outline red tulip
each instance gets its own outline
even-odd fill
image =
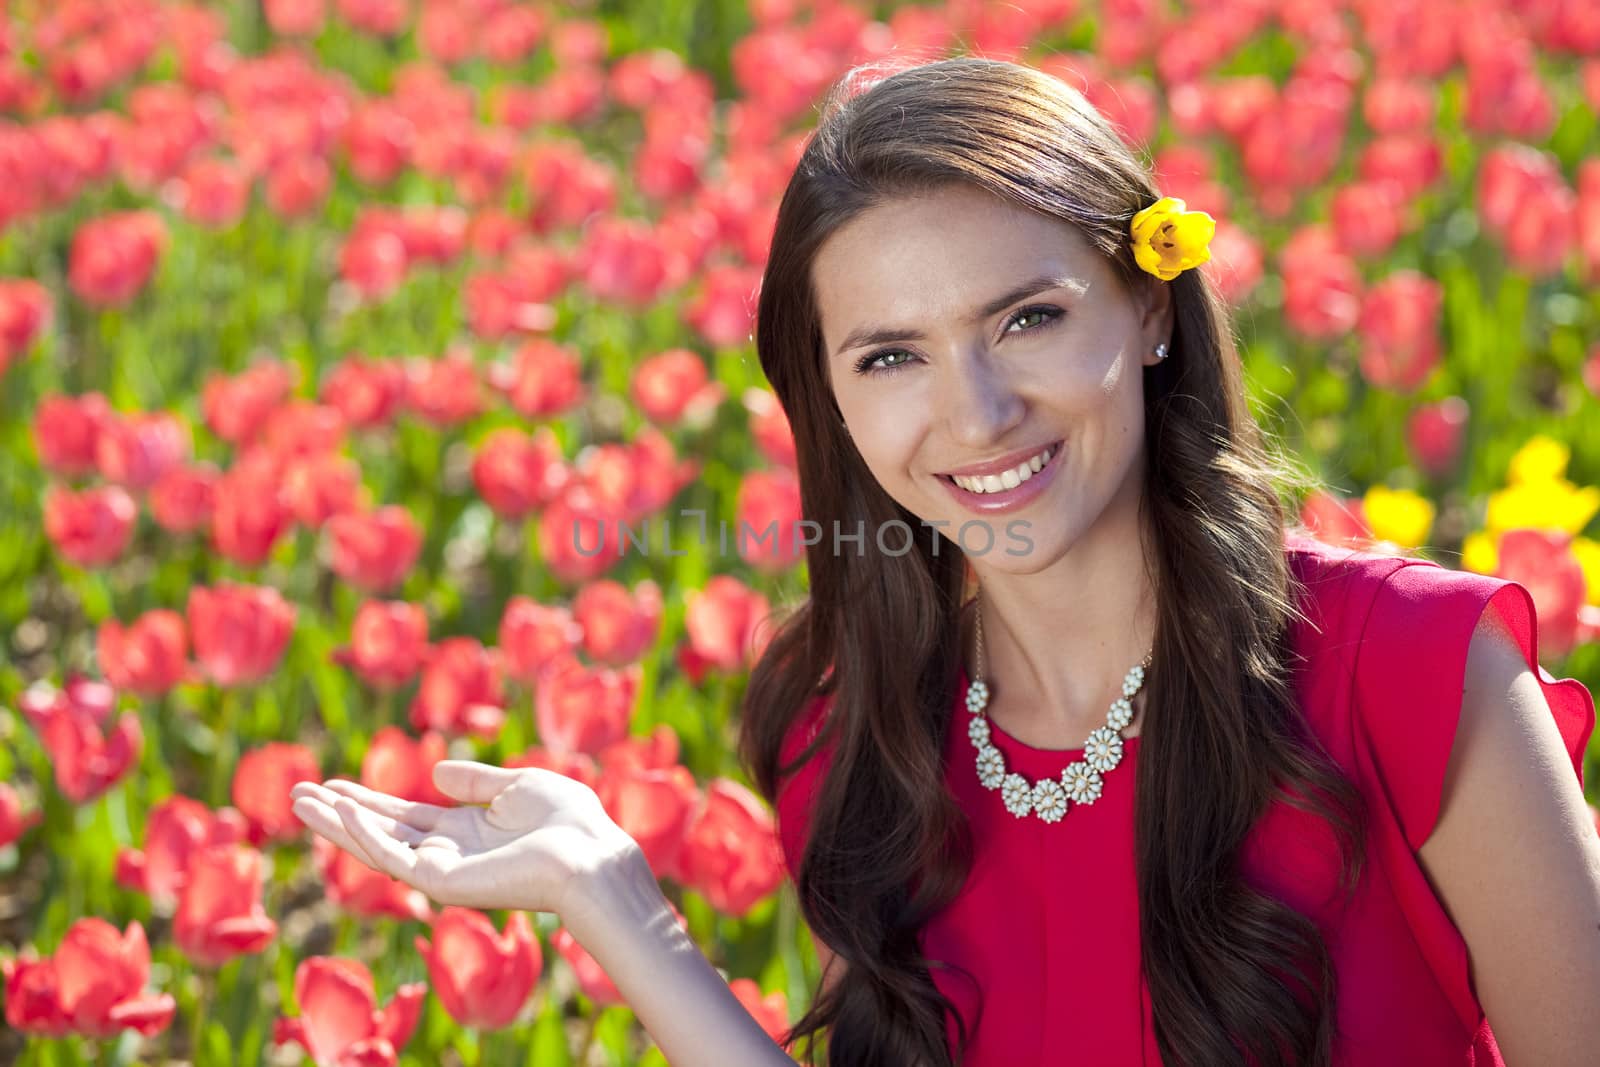
[[[289,511],[299,523],[309,529],[319,529],[335,516],[367,511],[369,493],[362,484],[360,464],[348,456],[330,453],[295,458],[288,461],[282,476],[282,497]]]
[[[127,491],[116,485],[99,485],[78,492],[59,486],[51,486],[46,492],[43,505],[45,533],[63,558],[81,567],[90,568],[105,566],[120,557],[131,539],[137,518],[137,505]]]
[[[192,855],[173,922],[173,936],[180,949],[195,963],[209,966],[220,965],[236,955],[258,953],[270,943],[277,931],[276,923],[266,915],[262,905],[262,854],[243,845],[223,845],[204,848]]]
[[[173,198],[174,206],[193,222],[211,229],[226,229],[237,225],[248,209],[252,183],[250,175],[237,162],[218,158],[193,160],[187,167],[176,185]]]
[[[248,444],[262,428],[273,411],[287,400],[294,385],[294,377],[289,365],[277,360],[264,360],[232,377],[214,375],[207,380],[202,393],[202,404],[206,423],[220,439],[236,445]]]
[[[398,1050],[406,1044],[418,1024],[426,991],[425,983],[403,983],[386,1006],[379,1010],[370,970],[357,960],[336,957],[319,956],[303,959],[295,971],[294,993],[301,1014],[292,1018],[279,1017],[274,1028],[274,1044],[300,1043],[318,1067],[391,1067],[398,1062]]]
[[[612,210],[617,198],[616,177],[609,165],[586,155],[581,147],[570,143],[550,141],[533,146],[524,156],[527,202],[533,207],[529,214],[530,228],[537,234],[547,234],[555,230],[577,226],[593,215]]]
[[[765,1032],[774,1042],[781,1042],[789,1031],[787,996],[780,989],[764,995],[756,982],[748,978],[736,978],[729,983],[730,989],[745,1008],[757,1021]]]
[[[413,124],[402,109],[385,98],[378,98],[357,106],[344,130],[344,143],[351,171],[360,181],[369,185],[383,185],[394,179],[406,165],[406,150],[415,133]]]
[[[649,735],[629,735],[607,746],[599,752],[598,760],[607,774],[631,770],[636,771],[668,769],[679,763],[680,743],[676,731],[669,725],[662,723],[656,726]]]
[[[669,426],[685,420],[696,425],[705,425],[726,392],[720,383],[709,380],[704,363],[693,351],[679,348],[666,351],[645,360],[634,369],[630,386],[631,396],[644,415],[657,424]]]
[[[519,62],[528,56],[545,35],[548,16],[542,9],[523,7],[502,7],[491,12],[479,32],[479,48],[486,59],[495,64],[508,65]],[[558,67],[552,77],[572,68]]]
[[[165,225],[155,212],[144,210],[111,214],[83,223],[74,234],[69,255],[68,279],[70,287],[85,302],[94,306],[114,307],[127,304],[149,280],[168,239]]]
[[[418,936],[414,944],[427,965],[433,989],[450,1015],[459,1023],[479,1029],[496,1029],[509,1025],[516,1018],[542,972],[543,961],[539,944],[525,912],[512,912],[503,935],[498,933],[486,915],[468,908],[445,907],[433,923],[430,941]]]
[[[54,956],[44,959],[27,956],[0,961],[6,985],[6,1021],[17,1030],[56,1036],[72,1033],[94,1038],[110,1038],[127,1029],[149,1037],[164,1030],[171,1021],[176,1005],[172,995],[145,992],[150,970],[149,948],[141,923],[130,921],[125,933],[99,917],[86,917],[75,922],[68,930]]]
[[[637,661],[655,642],[660,625],[662,610],[662,597],[658,586],[647,579],[637,584],[632,593],[616,581],[600,580],[583,585],[574,600],[573,615],[583,631],[583,647],[588,656],[603,663],[621,666]]]
[[[616,564],[620,556],[620,531],[617,526],[619,518],[586,483],[576,480],[567,483],[539,516],[537,535],[540,557],[548,570],[563,582],[576,583],[599,577]]]
[[[541,604],[521,594],[508,598],[498,630],[498,645],[507,673],[521,682],[532,685],[547,667],[562,661],[579,646],[584,631],[567,607]]]
[[[269,26],[275,35],[311,37],[319,33],[323,27],[326,15],[325,0],[264,0],[263,9]]]
[[[1514,528],[1502,534],[1499,541],[1496,576],[1520,583],[1526,587],[1534,599],[1537,617],[1537,639],[1541,656],[1554,659],[1564,656],[1576,645],[1581,610],[1585,603],[1586,585],[1583,570],[1571,549],[1572,536],[1564,532]]]
[[[518,520],[549,503],[571,478],[571,471],[564,459],[560,444],[549,427],[540,427],[532,436],[515,427],[500,427],[490,432],[480,444],[472,465],[472,479],[480,494],[498,516],[510,520]]]
[[[579,991],[598,1007],[623,1004],[625,999],[590,953],[581,946],[566,927],[562,925],[552,936],[552,945],[572,970],[576,978]]]
[[[21,278],[0,279],[0,374],[10,361],[21,357],[50,324],[53,314],[50,292],[37,280]]]
[[[106,678],[115,687],[151,696],[164,694],[189,677],[186,655],[187,638],[182,615],[169,609],[154,609],[142,615],[126,628],[115,619],[106,619],[97,632],[97,659]]]
[[[1576,241],[1586,280],[1590,285],[1600,282],[1600,158],[1593,157],[1583,161],[1578,167],[1576,221],[1577,228]]]
[[[389,37],[396,36],[404,30],[409,11],[406,0],[335,0],[339,14],[351,27],[373,35]]]
[[[591,668],[569,658],[564,665],[554,665],[539,678],[535,693],[535,715],[540,742],[555,753],[581,752],[593,754],[627,735],[641,673],[637,664],[619,671],[608,668]]]
[[[36,809],[26,814],[22,812],[22,803],[17,793],[9,783],[0,782],[0,848],[10,845],[31,827],[41,821],[42,813]]]
[[[360,607],[353,622],[350,645],[335,651],[333,660],[352,669],[370,685],[380,688],[396,688],[410,681],[421,669],[428,655],[428,624],[425,612],[419,605],[401,601],[366,601]]]
[[[277,668],[295,623],[296,609],[274,588],[222,581],[212,588],[198,586],[191,589],[186,616],[197,660],[215,683],[226,686],[254,683],[265,678]]]
[[[212,810],[198,800],[175,794],[152,806],[146,819],[143,850],[121,849],[116,860],[116,881],[121,886],[145,894],[164,908],[175,904],[186,879],[190,858],[205,848],[242,842],[248,834],[248,824],[239,812],[231,808]]]
[[[1420,80],[1380,76],[1370,83],[1363,97],[1363,113],[1368,125],[1377,133],[1397,133],[1427,130],[1433,119],[1437,93],[1434,87]]]
[[[1463,436],[1470,412],[1467,402],[1460,397],[1452,396],[1435,403],[1426,404],[1414,410],[1407,420],[1407,440],[1414,460],[1423,471],[1434,477],[1442,477],[1451,471],[1460,455]]]
[[[670,282],[669,267],[664,249],[653,227],[641,220],[602,215],[588,221],[582,231],[583,238],[575,257],[575,267],[585,286],[597,299],[636,309],[649,305],[661,297]],[[706,317],[703,297],[699,307],[685,307],[684,316]],[[744,341],[749,334],[747,329],[738,340]]]
[[[1334,193],[1330,207],[1332,222],[1341,249],[1348,254],[1359,256],[1377,256],[1389,251],[1403,230],[1402,203],[1399,188],[1391,183],[1357,182],[1342,187]]]
[[[1260,244],[1243,229],[1224,219],[1218,221],[1216,232],[1210,245],[1211,259],[1200,268],[1209,276],[1223,298],[1231,305],[1240,305],[1259,282],[1263,273],[1263,254]]]
[[[685,834],[699,801],[699,791],[693,776],[684,766],[677,765],[661,769],[636,769],[625,765],[605,770],[596,790],[607,813],[640,847],[658,878],[679,878],[679,857]]]
[[[210,525],[222,476],[214,464],[203,462],[192,466],[181,464],[170,469],[150,489],[146,499],[156,523],[171,533],[189,533]]]
[[[430,732],[415,741],[397,726],[384,726],[375,733],[361,763],[360,782],[369,788],[409,800],[442,806],[451,806],[454,802],[438,790],[433,781],[433,770],[436,764],[447,756],[447,742],[441,734]]]
[[[79,395],[51,394],[41,399],[35,409],[32,425],[32,435],[41,465],[46,471],[66,477],[85,475],[95,471],[99,435],[104,427],[115,418],[115,414],[104,396],[96,391]]]
[[[376,593],[391,589],[400,583],[414,566],[422,546],[422,531],[405,507],[388,505],[366,514],[348,513],[336,516],[327,523],[331,546],[331,568],[339,576],[364,591]]]
[[[796,465],[796,448],[790,424],[775,394],[766,389],[750,388],[743,395],[742,402],[750,417],[750,429],[758,448],[770,462],[793,469]]]
[[[262,427],[262,443],[280,461],[295,458],[320,458],[343,447],[347,429],[343,418],[337,408],[303,399],[290,399],[269,412]]]
[[[440,358],[415,358],[407,362],[407,406],[420,417],[438,427],[452,426],[477,415],[485,405],[477,368],[470,352],[463,349],[453,349]]]
[[[264,190],[267,205],[280,219],[294,219],[309,215],[320,207],[327,198],[332,185],[332,172],[326,160],[317,155],[298,153],[286,157],[267,171]]]
[[[391,423],[405,398],[406,380],[404,364],[396,360],[365,359],[358,356],[351,356],[337,364],[323,382],[319,395],[320,403],[337,408],[347,425],[357,428],[373,428]]]
[[[631,522],[654,513],[667,504],[699,472],[697,461],[679,459],[671,441],[654,428],[645,428],[630,444],[610,443],[587,449],[579,465],[579,477],[605,511],[624,522]]]
[[[77,805],[95,798],[122,779],[136,763],[142,748],[142,730],[138,716],[129,712],[116,717],[108,732],[104,727],[113,710],[114,692],[109,685],[76,678],[59,690],[39,684],[19,696],[18,706],[36,730],[49,757],[59,791]]]
[[[312,839],[313,862],[332,902],[353,915],[372,917],[384,916],[409,920],[428,921],[432,914],[425,896],[404,883],[369,867],[325,838],[318,836]]]
[[[566,412],[581,402],[585,393],[579,357],[572,350],[547,339],[537,338],[525,342],[516,350],[509,364],[498,364],[490,368],[488,378],[491,385],[505,393],[512,407],[528,418],[546,418]]]
[[[740,557],[762,571],[776,573],[788,568],[800,559],[804,551],[800,541],[800,524],[802,517],[800,486],[797,477],[784,467],[745,473],[739,488],[736,506],[736,545]]]
[[[245,566],[258,566],[266,561],[281,538],[289,531],[292,519],[283,493],[283,469],[278,460],[264,449],[252,448],[242,456],[218,479],[213,496],[211,523],[211,544],[221,556]]]
[[[1284,282],[1284,315],[1291,327],[1308,338],[1323,339],[1348,333],[1355,327],[1361,307],[1361,277],[1354,263],[1340,251],[1331,232],[1324,227],[1313,226],[1302,229],[1286,243],[1279,260]]]
[[[1513,264],[1529,273],[1544,275],[1559,270],[1572,247],[1577,229],[1577,197],[1567,184],[1555,156],[1521,144],[1494,148],[1484,154],[1480,170],[1478,208],[1485,230],[1501,239]]]
[[[683,317],[711,346],[734,347],[748,343],[753,333],[756,294],[759,288],[759,274],[752,268],[741,266],[711,267],[702,273],[700,291],[684,308]]]
[[[1443,151],[1440,143],[1424,131],[1378,136],[1361,149],[1357,162],[1357,173],[1362,181],[1372,183],[1390,183],[1400,190],[1402,199],[1407,202],[1433,184],[1443,174]]]
[[[433,650],[410,708],[410,723],[417,731],[436,730],[449,734],[471,733],[489,740],[496,736],[504,722],[505,699],[498,658],[472,637],[453,637],[441,641]]]
[[[732,780],[716,779],[707,787],[704,804],[687,828],[679,860],[685,882],[706,897],[717,910],[740,918],[758,901],[778,888],[784,876],[773,818],[751,791]]]
[[[296,836],[303,825],[293,812],[289,790],[299,781],[320,781],[322,777],[315,755],[305,746],[297,743],[271,742],[244,753],[237,762],[232,781],[232,799],[235,806],[250,822],[252,841],[285,840]]]
[[[685,624],[690,644],[694,652],[721,671],[738,672],[756,658],[771,636],[764,625],[770,613],[770,605],[765,597],[731,576],[719,575],[711,578],[703,590],[688,592]]]
[[[1347,500],[1318,489],[1310,494],[1303,503],[1299,518],[1304,527],[1322,541],[1336,545],[1352,540],[1372,538],[1373,533],[1365,518],[1362,501],[1358,499]]]
[[[1372,287],[1362,302],[1358,329],[1364,341],[1360,362],[1361,373],[1373,385],[1403,391],[1413,390],[1420,386],[1438,363],[1440,356],[1438,321],[1444,291],[1439,283],[1416,272],[1403,270],[1394,273]]]

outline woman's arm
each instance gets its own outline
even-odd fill
[[[1508,1067],[1578,1067],[1592,1063],[1600,1044],[1600,1014],[1593,1010],[1600,985],[1600,840],[1540,685],[1493,604],[1485,610],[1469,646],[1459,724],[1447,766],[1440,818],[1419,852],[1419,860],[1468,946],[1473,983]]]
[[[434,769],[435,785],[464,806],[446,807],[410,802],[345,781],[297,783],[291,791],[295,814],[312,829],[376,870],[409,883],[443,905],[554,912],[603,969],[675,1067],[719,1067],[732,1063],[769,1067],[793,1067],[794,1063],[763,1030],[679,925],[638,845],[609,818],[592,789],[582,783],[543,769],[510,770],[472,762],[443,760]]]
[[[742,1005],[674,916],[642,852],[636,851],[615,867],[596,873],[592,888],[566,918],[567,927],[602,967],[674,1067],[721,1067],[734,1063],[756,1067],[792,1067],[796,1062],[783,1052]]]

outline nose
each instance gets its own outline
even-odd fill
[[[1006,370],[985,346],[977,345],[953,361],[954,371],[948,378],[943,396],[949,434],[956,444],[975,449],[987,448],[1004,439],[1025,418],[1027,403]]]

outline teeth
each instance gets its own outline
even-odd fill
[[[952,476],[952,480],[960,487],[974,493],[993,493],[1014,488],[1028,480],[1054,458],[1055,449],[1048,449],[1015,467],[998,475],[988,475],[976,477],[960,476]]]

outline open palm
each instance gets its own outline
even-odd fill
[[[592,788],[555,772],[536,768],[506,769],[469,761],[445,760],[435,765],[434,780],[440,791],[468,806],[446,807],[408,801],[343,780],[297,783],[292,791],[294,813],[312,829],[373,868],[412,885],[437,902],[486,909],[515,909],[569,914],[569,906],[582,903],[589,876],[638,849],[630,837],[608,817]]]

